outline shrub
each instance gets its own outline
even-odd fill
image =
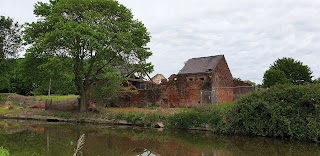
[[[9,156],[10,154],[8,150],[2,147],[0,147],[0,156]]]
[[[288,85],[280,85],[260,92],[251,94],[240,99],[225,117],[224,129],[221,129],[222,132],[231,133],[249,134],[252,135],[268,136],[286,138],[293,138],[301,140],[308,140],[319,141],[320,137],[320,85],[303,85],[298,86]]]
[[[185,128],[200,127],[204,127],[205,125],[209,125],[213,128],[214,132],[221,124],[222,119],[223,111],[219,111],[219,110],[214,108],[218,106],[209,106],[205,109],[203,105],[199,108],[195,108],[195,109],[191,111],[183,112],[170,116],[167,121],[169,127],[178,128]]]

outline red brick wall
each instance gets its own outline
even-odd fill
[[[176,76],[176,80],[173,78],[162,87],[164,97],[166,98],[167,105],[170,107],[191,107],[199,104],[200,102],[200,91],[206,89],[210,89],[211,87],[210,83],[211,79],[210,80],[209,74],[203,73],[201,74],[180,74]]]
[[[215,90],[216,99],[215,102],[218,103],[222,103],[229,102],[233,101],[233,89],[230,87],[233,87],[233,78],[229,68],[226,61],[224,57],[223,57],[216,67],[212,73],[212,85],[213,83],[212,89]]]
[[[215,69],[210,73],[186,74],[171,75],[168,82],[165,82],[155,87],[159,87],[162,93],[161,94],[160,100],[155,103],[163,107],[191,107],[195,106],[199,104],[201,99],[201,90],[215,90],[215,103],[223,103],[230,102],[234,100],[234,88],[235,84],[231,73],[227,63],[224,56],[217,65]],[[147,90],[143,91],[139,91],[139,94],[135,95],[130,95],[127,99],[123,99],[121,102],[123,106],[133,106],[133,104],[138,105],[146,105],[150,103],[145,97]],[[245,90],[242,91],[245,92]]]
[[[243,82],[244,81],[235,80],[233,81],[234,85],[234,100],[235,100],[244,95],[254,91],[254,86],[251,85],[251,84]]]

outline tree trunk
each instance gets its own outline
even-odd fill
[[[88,99],[86,93],[86,91],[81,91],[80,95],[79,108],[80,111],[83,112],[87,111],[89,104]]]

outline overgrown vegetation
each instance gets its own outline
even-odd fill
[[[249,95],[238,101],[233,109],[224,117],[226,130],[223,132],[255,135],[297,139],[302,140],[312,140],[317,142],[320,141],[320,85],[303,85],[299,86],[283,85],[278,85],[280,86],[273,87],[267,90]]]
[[[47,112],[43,115],[51,115],[66,118],[94,118],[107,119],[124,120],[135,125],[141,125],[149,127],[159,126],[156,123],[161,122],[170,128],[174,128],[191,129],[195,128],[210,129],[214,132],[221,133],[251,135],[293,139],[314,141],[319,143],[320,139],[320,84],[310,84],[308,85],[278,85],[243,97],[236,102],[230,103],[220,104],[216,106],[212,105],[201,105],[195,108],[161,108],[157,107],[145,108],[101,108],[98,113],[52,112],[54,113]],[[7,106],[0,109],[8,113],[9,109]],[[4,94],[0,94],[0,98],[3,99]],[[63,99],[62,96],[56,99]],[[27,111],[32,111],[28,109]]]
[[[8,150],[2,147],[0,147],[0,156],[9,156],[10,154]]]
[[[184,128],[203,127],[207,125],[211,126],[214,132],[223,133],[238,134],[264,136],[282,138],[286,138],[302,140],[308,140],[318,142],[320,141],[320,84],[315,85],[302,85],[298,86],[288,85],[279,85],[266,90],[248,95],[235,102],[234,104],[222,104],[215,107],[209,106],[202,108],[197,108],[192,111],[176,114],[168,118],[168,122],[170,127]]]
[[[227,112],[228,112],[233,108],[234,104],[232,103],[224,103],[226,104],[212,105],[207,104],[205,105],[201,105],[189,111],[184,112],[173,115],[169,117],[168,118],[168,125],[169,127],[178,128],[195,128],[199,127],[203,128],[207,126],[211,127],[213,131],[218,131],[223,128],[222,127],[222,123],[223,119]]]

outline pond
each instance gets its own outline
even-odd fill
[[[152,129],[132,127],[112,126],[85,124],[85,125],[61,123],[51,123],[24,121],[3,120],[0,123],[0,146],[9,151],[10,156],[72,156],[76,147],[80,135],[85,134],[85,142],[81,152],[83,156],[161,156],[254,156],[268,156],[272,155],[301,156],[320,156],[320,145],[313,143],[257,137],[229,136],[216,135],[208,132],[198,131],[184,131],[174,130]]]

